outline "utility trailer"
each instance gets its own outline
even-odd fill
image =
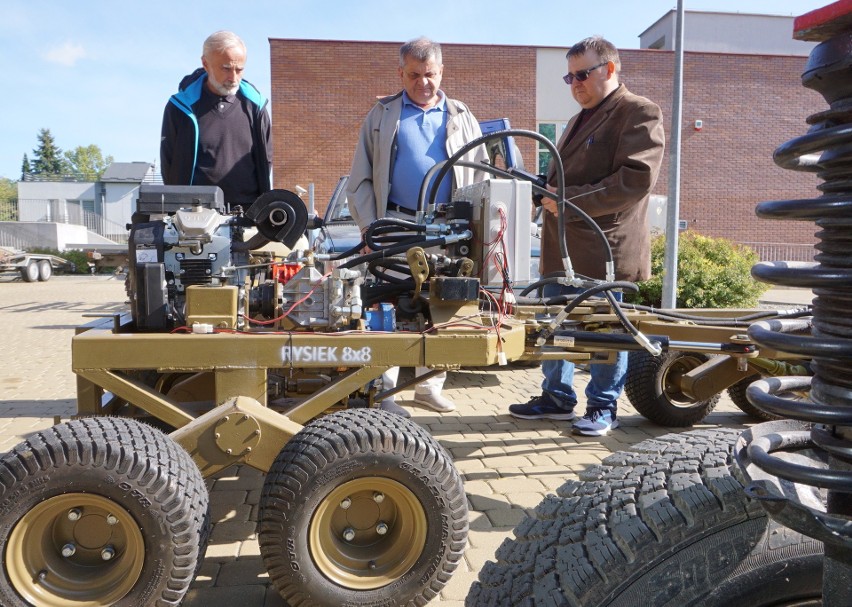
[[[73,264],[65,259],[54,255],[30,253],[19,251],[5,247],[0,247],[0,274],[16,273],[26,282],[46,281],[50,279],[56,269],[72,268]]]

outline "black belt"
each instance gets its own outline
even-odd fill
[[[407,215],[414,216],[416,215],[416,211],[410,208],[404,207],[392,202],[388,202],[387,207],[388,211],[394,211],[402,213]]]

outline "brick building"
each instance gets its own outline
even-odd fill
[[[702,234],[748,243],[814,244],[814,224],[758,219],[753,212],[757,201],[813,197],[819,180],[813,175],[779,169],[772,161],[773,150],[782,143],[807,131],[806,117],[827,107],[819,95],[802,87],[800,79],[807,57],[803,56],[686,51],[684,60],[682,126],[680,219]],[[400,43],[281,39],[270,39],[275,186],[293,190],[297,184],[315,183],[317,208],[322,211],[340,175],[348,173],[361,122],[377,97],[399,91],[400,85],[396,70]],[[565,49],[501,45],[442,44],[445,70],[442,88],[451,96],[465,101],[479,119],[508,117],[513,127],[539,131],[555,137],[578,109],[561,77],[566,71]],[[672,86],[675,55],[671,50],[621,50],[622,80],[632,92],[651,98],[660,105],[666,118],[667,138],[671,129]],[[528,170],[537,170],[539,151],[534,140],[523,139],[519,142]],[[666,161],[653,193],[665,196],[668,191],[668,165]],[[696,119],[702,121],[702,130],[695,130]]]

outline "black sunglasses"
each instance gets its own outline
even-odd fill
[[[564,80],[566,84],[571,85],[574,79],[580,82],[583,82],[587,80],[592,72],[600,67],[607,65],[610,62],[606,61],[597,65],[584,70],[580,70],[575,74],[569,72],[569,73],[563,76],[563,80]]]

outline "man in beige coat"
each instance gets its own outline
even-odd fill
[[[400,50],[399,73],[403,91],[379,100],[369,112],[362,125],[347,186],[347,195],[350,212],[363,234],[372,222],[385,216],[412,220],[417,212],[419,190],[427,171],[439,162],[447,159],[472,140],[482,136],[478,122],[464,103],[448,98],[440,88],[443,71],[441,45],[425,38],[418,38],[403,45]],[[454,402],[440,394],[447,374],[443,373],[416,385],[414,402],[442,412],[455,409]],[[436,203],[449,203],[452,189],[473,183],[483,175],[474,169],[455,165],[452,174],[452,183],[446,178],[438,187]],[[484,146],[478,146],[461,158],[470,162],[480,162],[488,158]],[[385,389],[395,389],[399,368],[392,368],[382,376]],[[382,401],[381,408],[409,417],[407,411],[388,398]],[[416,375],[422,375],[427,369],[418,367]]]
[[[660,108],[648,99],[632,94],[618,79],[621,66],[617,48],[597,35],[575,44],[567,53],[569,73],[563,78],[583,110],[569,122],[557,146],[565,181],[565,197],[575,204],[593,218],[606,236],[613,254],[616,280],[639,281],[650,277],[650,232],[647,220],[648,199],[658,176],[663,157],[665,140]],[[574,431],[584,435],[601,436],[617,426],[616,402],[623,389],[627,367],[627,355],[622,351],[613,365],[591,364],[591,380],[586,390],[586,414],[574,423]],[[573,420],[577,398],[573,388],[573,364],[566,361],[544,361],[542,368],[545,377],[540,395],[523,404],[510,405],[509,411],[513,416],[525,419]],[[566,210],[565,215],[565,239],[574,272],[591,278],[605,280],[605,250],[592,228]],[[564,270],[559,246],[556,202],[546,199],[542,239],[541,274]],[[544,296],[576,292],[554,283],[545,287]],[[553,191],[558,163],[550,162],[547,181]]]

